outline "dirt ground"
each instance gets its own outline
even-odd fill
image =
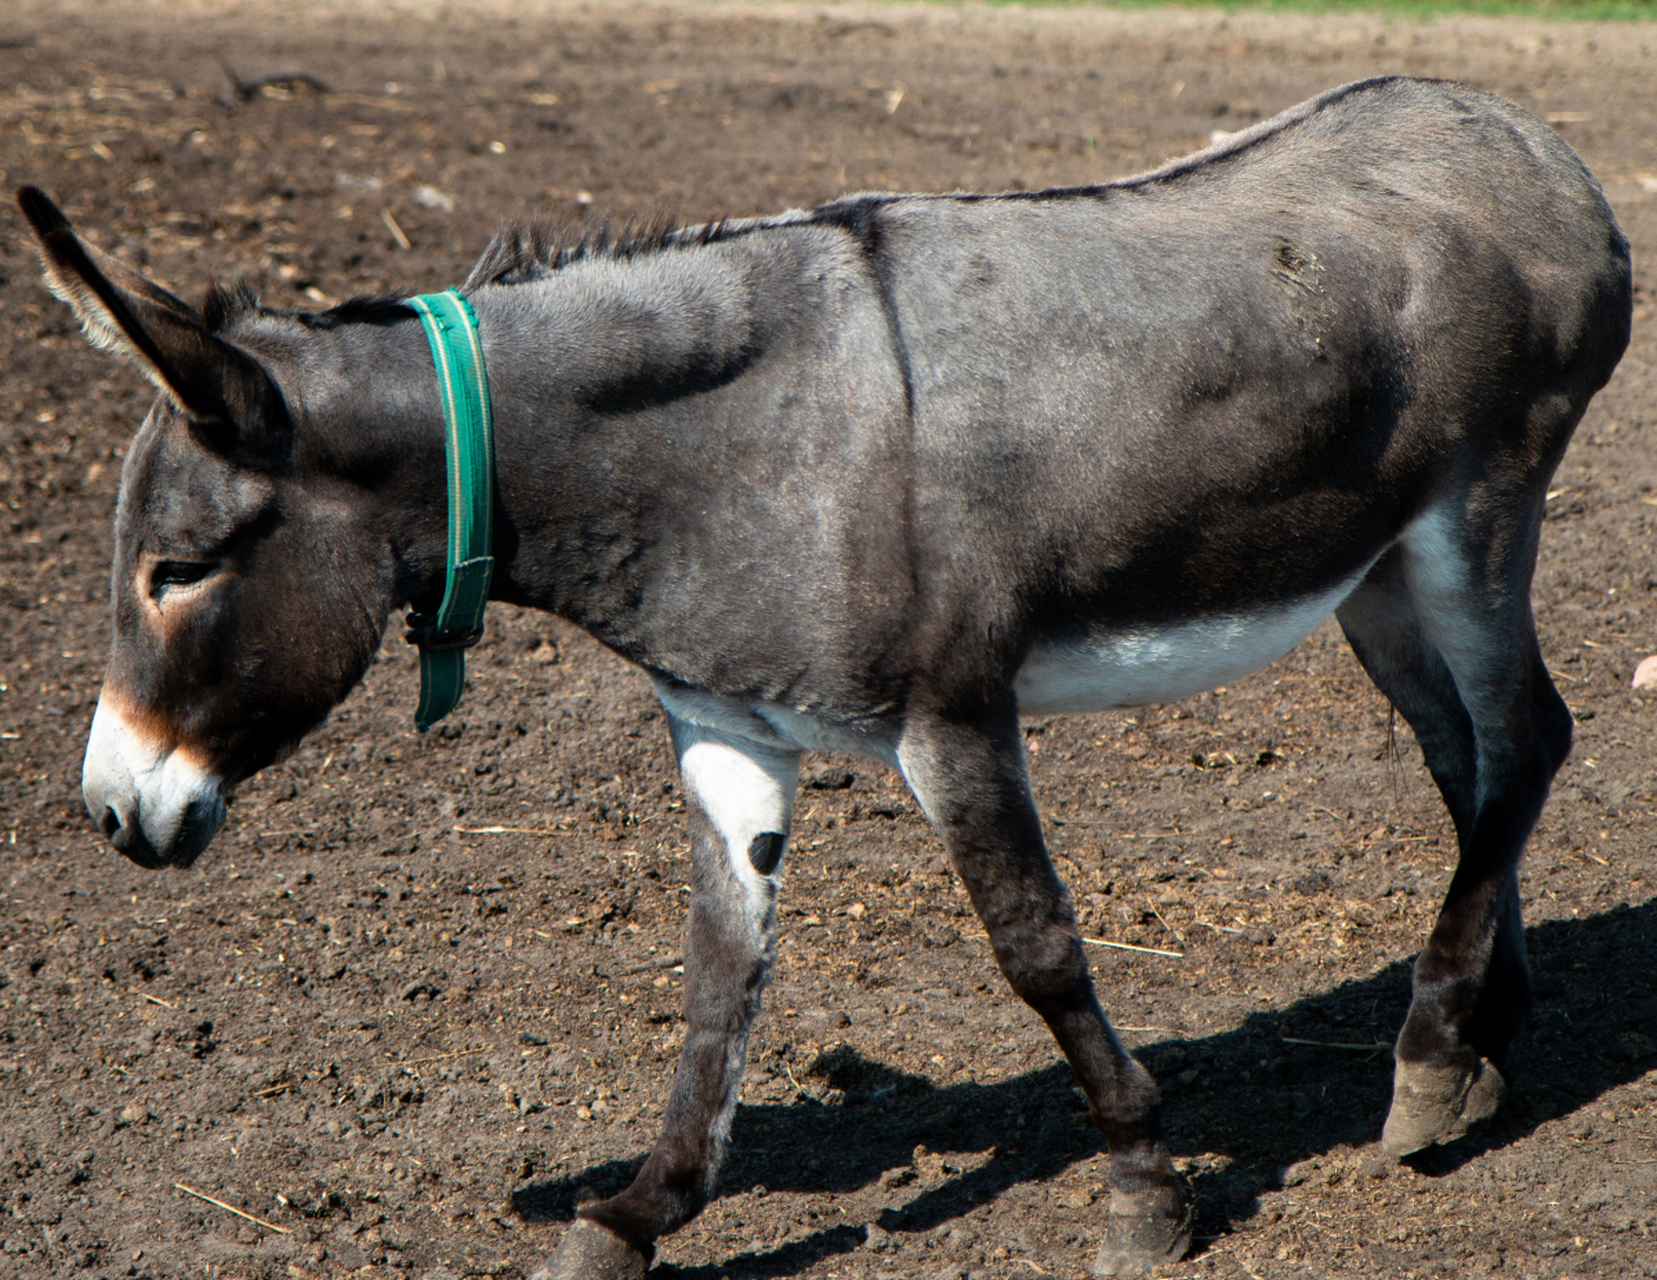
[[[670,208],[686,219],[775,210],[862,188],[1006,188],[1082,182],[1141,169],[1339,82],[1382,70],[1449,75],[1504,93],[1555,123],[1600,175],[1635,250],[1640,289],[1633,349],[1581,428],[1551,496],[1536,594],[1545,650],[1580,724],[1523,880],[1539,1009],[1513,1065],[1514,1104],[1488,1134],[1398,1166],[1377,1152],[1408,971],[1450,873],[1454,841],[1415,747],[1329,626],[1263,674],[1181,705],[1029,724],[1029,751],[1053,846],[1091,936],[1179,954],[1095,949],[1105,1005],[1168,1091],[1172,1137],[1203,1198],[1196,1255],[1168,1274],[1208,1277],[1657,1277],[1657,899],[1654,699],[1630,692],[1634,663],[1657,647],[1657,321],[1657,26],[1454,20],[1419,26],[1370,19],[898,7],[218,4],[12,0],[0,15],[0,179],[50,189],[95,240],[194,296],[210,275],[244,274],[271,302],[307,308],[363,291],[434,289],[458,280],[499,216],[538,206],[578,220]],[[688,862],[664,726],[640,676],[563,624],[497,607],[461,712],[424,740],[413,732],[414,655],[394,637],[364,686],[294,758],[245,787],[216,845],[192,872],[145,874],[100,846],[79,802],[79,760],[104,664],[109,523],[122,449],[149,400],[139,376],[91,352],[42,288],[20,217],[0,212],[0,519],[0,893],[0,1276],[516,1277],[552,1248],[579,1198],[619,1188],[653,1136],[678,1042],[678,941]],[[856,761],[824,757],[810,767],[783,904],[779,970],[757,1033],[723,1198],[660,1251],[658,1274],[684,1277],[1081,1277],[1104,1214],[1101,1149],[1046,1032],[1006,991],[939,848],[896,779]]]

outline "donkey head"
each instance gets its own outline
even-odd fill
[[[330,400],[297,356],[307,334],[297,319],[258,313],[247,322],[226,324],[225,294],[211,293],[203,313],[76,237],[65,217],[42,192],[25,187],[17,198],[38,239],[48,287],[75,310],[91,342],[135,362],[161,391],[127,452],[116,513],[112,588],[113,632],[110,660],[84,760],[83,791],[90,814],[116,849],[142,866],[189,865],[223,824],[228,789],[289,748],[356,684],[378,644],[394,595],[382,537],[375,539],[331,448],[308,441],[303,406]]]

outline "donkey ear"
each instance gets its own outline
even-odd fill
[[[189,418],[203,442],[222,451],[266,454],[281,446],[287,415],[278,392],[254,357],[209,332],[201,316],[188,304],[109,255],[81,241],[60,209],[39,188],[23,187],[17,193],[18,203],[35,234],[48,288],[74,310],[91,344],[129,358]]]

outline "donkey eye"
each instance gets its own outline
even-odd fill
[[[217,562],[161,561],[154,566],[151,575],[151,595],[159,595],[164,588],[171,586],[188,586],[202,581],[209,576],[219,567]]]

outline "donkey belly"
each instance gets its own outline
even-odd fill
[[[1254,672],[1289,651],[1327,618],[1362,580],[1369,566],[1322,593],[1249,611],[1219,614],[1166,624],[1120,628],[1096,627],[1077,639],[1037,643],[1013,682],[1021,713],[1034,715],[1087,711],[1176,701]]]

